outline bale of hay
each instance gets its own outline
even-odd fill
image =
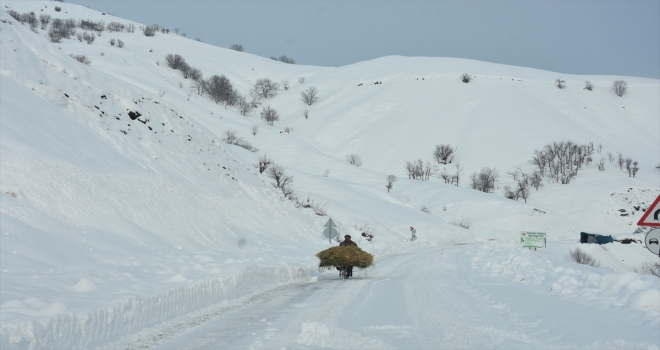
[[[319,268],[330,268],[340,266],[354,266],[360,268],[366,268],[373,265],[373,256],[366,252],[355,246],[337,246],[321,251],[315,255],[320,259]]]

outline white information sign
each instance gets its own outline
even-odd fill
[[[525,248],[546,248],[546,232],[530,232],[522,231],[521,234],[521,242]]]

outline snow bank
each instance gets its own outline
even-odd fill
[[[282,284],[310,279],[309,268],[302,266],[262,267],[254,265],[229,278],[206,280],[189,285],[179,287],[147,298],[137,297],[128,298],[119,304],[102,309],[86,312],[73,312],[62,314],[40,322],[33,321],[8,325],[0,330],[0,349],[37,349],[46,348],[69,349],[84,349],[100,346],[140,331],[147,327],[151,327],[214,304],[273,288]],[[48,308],[61,308],[63,303],[48,306]]]
[[[561,298],[577,300],[583,304],[609,308],[632,308],[642,311],[647,319],[654,322],[660,322],[660,278],[648,275],[643,275],[630,271],[645,261],[657,262],[657,258],[640,244],[626,244],[615,243],[604,245],[584,244],[550,241],[547,249],[530,250],[522,247],[518,244],[506,243],[496,243],[486,244],[471,251],[474,255],[471,260],[472,267],[484,275],[527,284],[537,293],[551,294]],[[600,263],[601,267],[594,267],[573,262],[568,258],[569,250],[580,248]]]

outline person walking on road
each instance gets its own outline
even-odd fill
[[[344,236],[345,240],[340,243],[339,246],[353,246],[358,247],[357,243],[351,240],[351,236],[350,235],[346,235]],[[353,266],[346,266],[347,276],[345,277],[352,277],[352,272]]]
[[[416,230],[415,228],[411,226],[410,229],[411,235],[411,239],[409,240],[413,241],[417,239],[416,234]]]

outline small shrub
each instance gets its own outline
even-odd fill
[[[83,34],[83,38],[86,43],[91,44],[95,41],[96,36],[92,33],[88,33],[86,32],[84,33]]]
[[[91,63],[91,60],[84,55],[72,55],[74,54],[70,55],[70,56],[78,61],[79,62],[88,65]]]
[[[55,11],[60,12],[61,11],[61,7],[57,6],[54,7]]]
[[[257,135],[259,127],[258,125],[253,125],[252,128],[252,133],[255,137]]]
[[[225,131],[222,139],[225,143],[235,145],[243,148],[248,150],[252,152],[256,152],[259,150],[256,148],[243,138],[239,136],[237,131],[230,129]]]
[[[469,219],[465,218],[461,218],[460,220],[455,220],[448,222],[450,224],[456,226],[461,227],[465,229],[470,229],[471,225],[471,221]]]
[[[397,181],[398,180],[396,176],[394,175],[387,175],[386,178],[387,183],[385,187],[387,188],[389,194],[390,191],[393,187],[393,183]]]
[[[126,26],[118,22],[110,22],[106,27],[109,32],[120,32],[124,30]]]
[[[557,78],[555,81],[555,85],[560,89],[562,89],[566,87],[565,82],[566,84],[565,80],[561,79],[562,78]]]
[[[21,20],[21,14],[18,12],[14,10],[8,10],[7,13],[17,21],[22,23]]]
[[[230,47],[231,50],[236,50],[234,51],[242,52],[244,51],[244,47],[240,44],[232,44]]]
[[[305,118],[306,119],[308,119],[309,115],[309,111],[308,110],[304,110],[303,115]]]
[[[268,97],[272,97],[276,95],[279,90],[278,84],[274,82],[267,78],[263,78],[257,80],[254,86],[251,90],[253,97],[258,99],[262,98],[267,99]]]
[[[569,251],[569,259],[574,262],[587,265],[594,267],[599,267],[600,263],[587,253],[581,249],[577,248]]]
[[[348,154],[350,155],[346,155],[345,159],[348,163],[359,167],[360,165],[361,167],[362,163],[361,157],[360,157],[356,154]]]
[[[461,75],[461,81],[465,83],[469,83],[472,79],[472,76],[471,76],[467,73],[465,73]]]
[[[300,84],[304,84],[305,82],[305,77],[300,77],[299,76],[298,81]]]
[[[185,59],[181,56],[177,54],[169,54],[165,56],[165,59],[166,63],[170,68],[175,69],[179,69],[182,65],[186,64]]]
[[[114,39],[110,39],[109,42],[111,46],[115,46],[116,40]]]
[[[622,80],[616,80],[618,81],[614,81],[612,87],[614,91],[617,96],[622,97],[627,91],[627,82],[626,82]]]
[[[51,16],[49,15],[45,15],[41,14],[39,17],[39,18],[41,25],[41,29],[44,30],[45,30],[47,26],[51,19]]]
[[[126,25],[126,31],[129,33],[134,33],[135,31],[135,24],[131,23],[130,23]]]
[[[288,91],[289,87],[290,87],[290,83],[286,80],[282,80],[284,81],[280,82],[280,86],[281,86],[283,90]]]
[[[148,37],[154,37],[157,30],[157,27],[152,25],[150,26],[148,26],[144,27],[143,32],[144,35]]]
[[[479,173],[475,172],[470,175],[471,183],[471,188],[480,191],[487,193],[492,192],[495,188],[495,183],[499,176],[499,174],[496,168],[490,168],[484,167]]]
[[[117,40],[117,47],[122,48],[124,47],[124,42],[122,40],[118,39]]]
[[[586,81],[585,82],[585,87],[582,89],[585,90],[592,91],[593,89],[593,84],[588,80]]]
[[[429,214],[431,213],[429,208],[425,206],[422,206],[420,209],[421,211],[425,213],[429,213]]]
[[[450,146],[450,144],[440,144],[442,145],[437,145],[433,154],[436,160],[440,164],[446,164],[451,163],[454,157],[455,152],[456,148]]]
[[[658,262],[653,262],[647,261],[638,267],[634,268],[633,269],[634,272],[641,274],[651,275],[660,278],[660,263]]]
[[[279,115],[277,111],[270,106],[267,106],[262,109],[261,114],[261,118],[265,121],[272,127],[275,121],[279,121]]]

